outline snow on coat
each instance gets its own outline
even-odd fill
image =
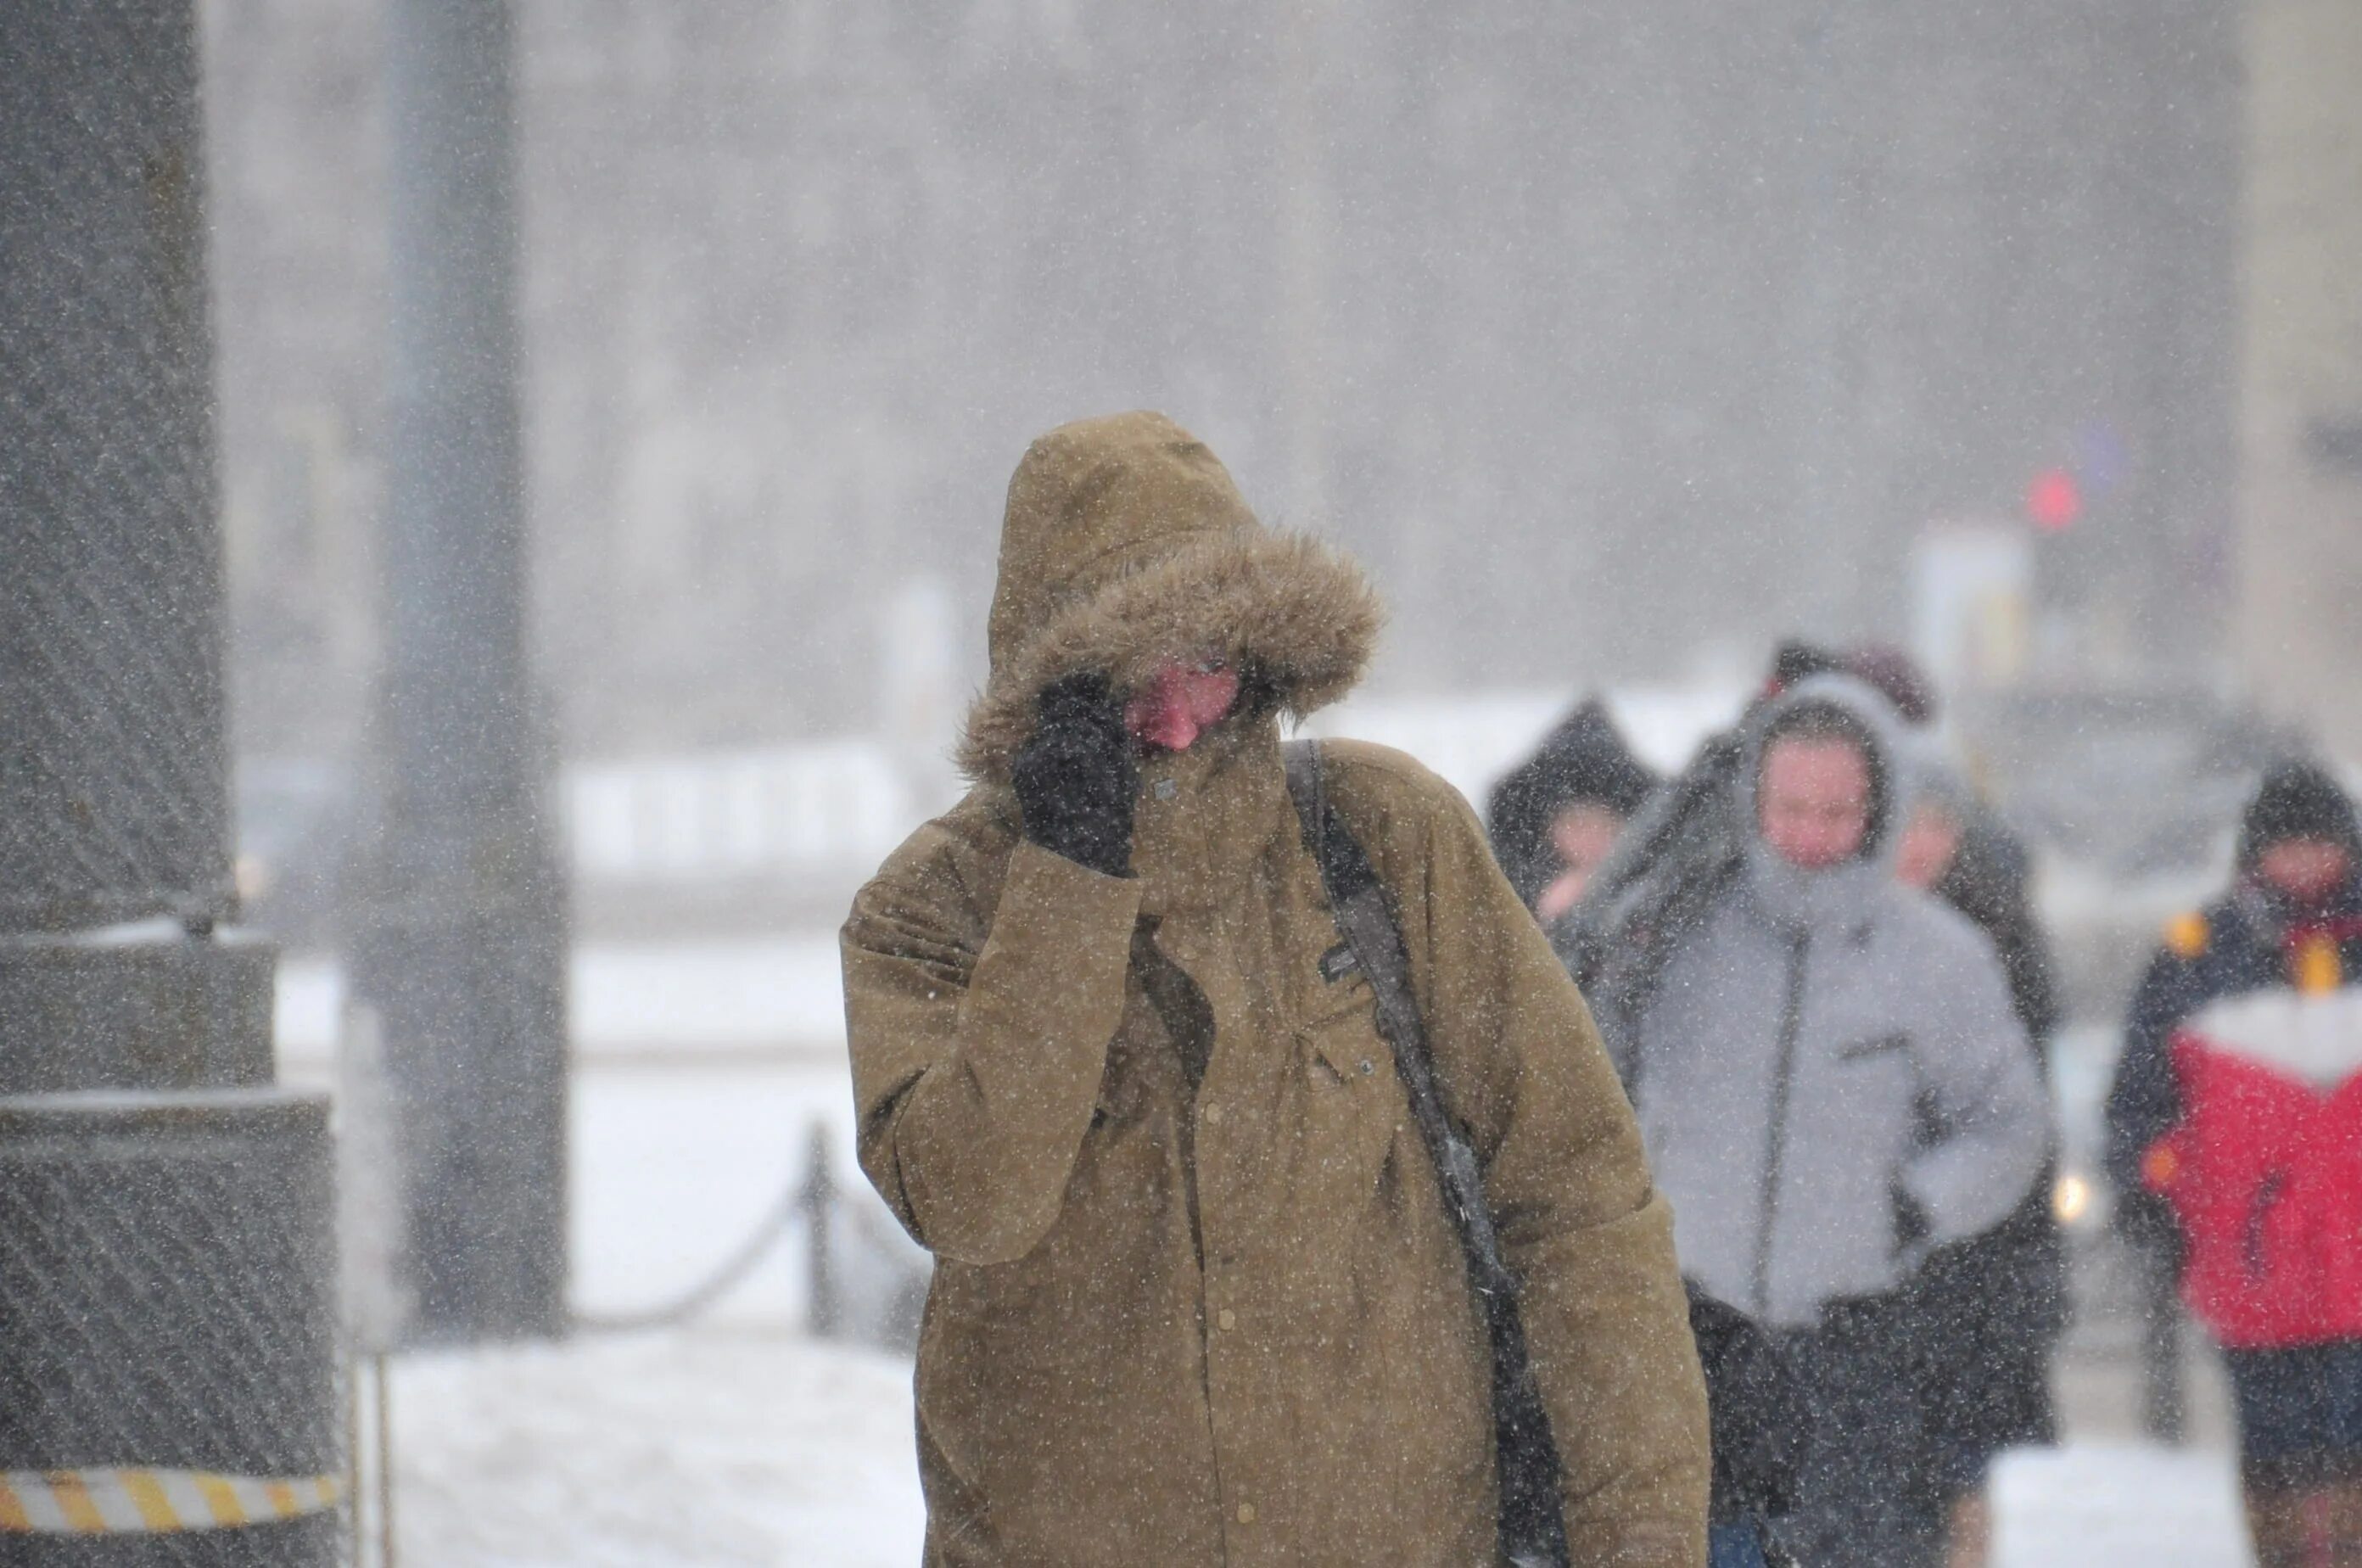
[[[1286,791],[1275,719],[1259,711],[1223,723],[1187,752],[1145,760],[1131,878],[1105,878],[1021,840],[1006,765],[1031,725],[1031,693],[1072,668],[1107,668],[1124,685],[1165,658],[1218,651],[1261,673],[1280,706],[1307,709],[1344,690],[1366,659],[1377,615],[1360,575],[1319,547],[1261,529],[1207,450],[1159,415],[1127,415],[1064,428],[1035,443],[1012,485],[992,628],[993,671],[963,748],[977,789],[904,845],[858,897],[842,938],[863,1168],[913,1235],[937,1254],[916,1380],[931,1564],[1491,1562],[1495,1524],[1488,1349],[1436,1182],[1360,975],[1323,969],[1339,938]],[[1446,784],[1397,753],[1341,742],[1328,748],[1330,796],[1396,897],[1439,1074],[1480,1155],[1566,1470],[1567,1521],[1577,1563],[1690,1564],[1702,1560],[1707,1462],[1704,1395],[1663,1202],[1651,1185],[1630,1112],[1580,999],[1492,860],[1473,815]]]

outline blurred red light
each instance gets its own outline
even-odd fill
[[[2082,510],[2081,493],[2074,476],[2063,468],[2048,468],[2036,473],[2030,483],[2025,497],[2026,517],[2040,530],[2047,533],[2061,533],[2079,520]]]

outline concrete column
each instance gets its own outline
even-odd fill
[[[337,1562],[340,1430],[326,1103],[270,1087],[271,948],[234,935],[222,622],[197,38],[193,0],[82,0],[0,6],[0,1472],[17,1473],[17,1507],[0,1513],[0,1562],[104,1568],[162,1562],[307,1568]],[[193,1488],[163,1481],[171,1520],[116,1507],[108,1473],[220,1473],[305,1499],[299,1518],[197,1518],[185,1509]]]
[[[2268,706],[2313,726],[2327,745],[2349,759],[2362,759],[2362,8],[2346,0],[2250,0],[2246,28],[2247,97],[2240,430],[2242,574],[2239,649],[2245,679]]]
[[[551,770],[546,717],[530,674],[526,538],[520,427],[515,128],[511,8],[502,0],[392,0],[386,9],[391,337],[387,507],[381,536],[384,662],[372,734],[376,812],[350,943],[355,999],[375,1014],[389,1078],[403,1214],[399,1253],[415,1339],[455,1342],[552,1333],[563,1327],[566,1246],[566,897],[545,814]]]

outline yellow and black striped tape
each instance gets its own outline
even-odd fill
[[[44,1472],[0,1471],[0,1534],[138,1534],[204,1530],[278,1522],[328,1509],[340,1503],[344,1488],[338,1476],[251,1477],[184,1470],[103,1468]]]

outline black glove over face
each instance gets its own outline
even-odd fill
[[[1133,745],[1107,678],[1093,672],[1065,676],[1044,689],[1040,697],[1038,727],[1014,756],[1011,777],[1027,839],[1102,875],[1129,875],[1139,771]]]

